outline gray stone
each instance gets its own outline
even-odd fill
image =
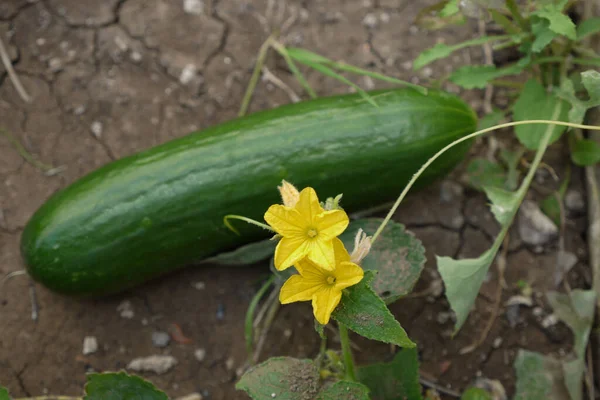
[[[518,228],[521,238],[527,245],[538,246],[546,244],[558,235],[558,228],[551,219],[542,212],[537,204],[532,201],[526,200],[521,204],[518,223]]]
[[[169,344],[171,339],[168,333],[160,331],[157,331],[152,333],[152,342],[155,347],[162,348],[167,347]]]
[[[90,336],[88,336],[84,338],[83,345],[83,352],[82,350],[83,355],[87,355],[95,353],[98,349],[98,343],[96,337]]]
[[[581,192],[574,190],[568,190],[565,196],[565,207],[570,211],[578,213],[585,211],[585,201]]]
[[[152,356],[137,358],[133,360],[128,364],[127,369],[139,372],[153,372],[157,374],[163,374],[168,371],[172,368],[177,364],[177,360],[173,356],[165,355],[152,355]]]

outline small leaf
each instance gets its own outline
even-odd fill
[[[446,16],[441,15],[444,9],[450,3],[446,0],[442,0],[430,6],[425,7],[420,10],[415,20],[416,25],[425,30],[436,30],[441,29],[450,25],[461,25],[467,21],[461,13],[457,13]],[[447,12],[451,13],[451,5]]]
[[[513,213],[519,206],[519,199],[516,192],[511,192],[495,187],[484,186],[483,189],[487,196],[491,202],[491,210],[497,221],[503,226],[511,222]]]
[[[85,386],[85,391],[86,395],[83,400],[105,400],[110,398],[112,400],[128,400],[133,399],[156,400],[168,400],[167,394],[159,390],[151,383],[137,376],[127,374],[123,372],[117,373],[95,373],[87,375],[87,382]]]
[[[321,390],[315,400],[338,400],[342,399],[355,400],[370,400],[369,395],[369,388],[362,384],[357,382],[343,381],[338,381],[328,387]]]
[[[460,400],[492,400],[492,396],[486,391],[484,389],[473,387],[471,387],[464,392],[461,397]]]
[[[576,141],[574,145],[571,154],[572,159],[575,164],[581,166],[586,166],[593,165],[600,162],[600,144],[593,140],[585,139]]]
[[[588,19],[579,23],[576,30],[577,36],[577,40],[581,40],[589,36],[600,32],[600,17],[595,17]]]
[[[557,226],[561,226],[561,207],[557,198],[557,196],[554,192],[553,194],[549,195],[541,201],[540,206],[541,211],[549,217]]]
[[[576,27],[572,20],[570,19],[568,15],[562,13],[560,9],[555,7],[549,6],[535,12],[534,14],[549,21],[549,29],[558,34],[565,36],[573,41],[577,38]]]
[[[474,158],[469,163],[466,170],[467,174],[467,178],[469,185],[478,190],[482,190],[483,186],[498,187],[504,187],[506,179],[506,172],[501,165],[484,158]]]
[[[414,70],[417,70],[434,61],[440,59],[448,57],[455,49],[443,43],[437,43],[434,47],[427,49],[420,53],[418,57],[414,60],[413,65]]]
[[[450,81],[466,89],[485,88],[489,82],[495,79],[510,75],[520,74],[524,68],[519,65],[515,64],[514,65],[502,68],[499,69],[492,65],[484,65],[464,66],[453,72],[449,78]]]
[[[569,399],[569,395],[563,382],[563,375],[560,362],[552,357],[520,349],[514,364],[517,376],[515,400],[529,400],[534,399],[557,400],[562,400]]]
[[[600,72],[592,70],[588,70],[581,73],[581,77],[582,83],[588,93],[590,101],[596,102],[592,105],[595,106],[600,105]]]
[[[525,152],[524,148],[520,147],[519,150],[513,152],[505,149],[501,150],[500,155],[501,160],[505,163],[507,169],[506,180],[504,188],[510,191],[516,190],[519,184],[520,172],[518,168],[521,158]]]
[[[277,242],[273,240],[268,239],[242,246],[230,252],[222,253],[206,260],[203,262],[229,266],[241,266],[250,265],[266,259],[273,255]]]
[[[585,357],[589,336],[591,330],[594,317],[596,295],[593,290],[586,291],[577,289],[572,291],[570,295],[551,292],[547,293],[548,300],[553,309],[556,316],[561,320],[566,323],[573,332],[575,339],[573,349],[577,358],[574,360],[563,363],[563,372],[567,388],[572,400],[581,400],[582,396],[582,380],[585,367]]]
[[[0,387],[0,400],[10,400],[10,398],[9,393],[7,389],[1,386]]]
[[[451,0],[446,3],[446,4],[442,10],[441,10],[439,15],[442,17],[449,17],[459,13],[460,9],[459,8],[458,0]]]
[[[441,257],[437,256],[437,263],[440,274],[446,287],[446,296],[452,308],[456,315],[455,332],[457,332],[463,325],[474,303],[482,283],[492,262],[498,249],[492,249],[486,250],[479,258],[455,260],[449,257]]]
[[[344,290],[340,304],[332,315],[335,320],[343,324],[351,330],[360,335],[369,339],[411,348],[417,346],[408,337],[405,331],[390,312],[384,302],[370,287],[374,277],[374,271],[366,271],[362,281],[356,285]]]
[[[531,44],[531,51],[535,53],[541,52],[547,45],[551,43],[553,39],[558,35],[549,28],[550,24],[547,20],[543,19],[533,19],[531,26],[532,32],[535,37],[534,41]]]
[[[388,304],[411,292],[423,269],[425,261],[425,250],[421,242],[412,234],[406,231],[402,224],[390,221],[374,243],[368,255],[361,263],[362,269],[378,271],[372,285],[374,291]],[[353,221],[344,233],[340,237],[349,251],[353,248],[354,239],[359,229],[363,230],[367,235],[372,236],[380,225],[383,219],[373,218]]]
[[[400,350],[391,362],[387,363],[378,363],[365,366],[358,368],[357,374],[360,381],[369,387],[372,400],[396,400],[400,399],[413,400],[421,400],[421,386],[419,382],[419,370],[418,353],[416,348]]]
[[[534,79],[530,79],[525,85],[521,93],[513,108],[513,118],[515,121],[532,120],[554,120],[563,121],[567,120],[567,109],[566,104],[555,96],[546,92],[545,88]],[[520,125],[515,127],[516,134],[520,142],[529,149],[537,149],[543,136],[549,126],[542,124],[535,125]],[[557,141],[565,130],[565,126],[553,126],[549,144]]]
[[[319,375],[317,369],[312,360],[302,360],[289,357],[274,357],[250,369],[244,374],[236,385],[236,389],[245,391],[253,400],[271,400],[274,398],[280,400],[301,400],[314,398],[318,391],[319,385]]]

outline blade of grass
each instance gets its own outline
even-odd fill
[[[246,347],[249,359],[251,359],[253,354],[254,335],[254,315],[257,307],[261,299],[262,299],[266,292],[272,284],[275,278],[275,275],[271,275],[269,279],[263,284],[259,290],[255,295],[252,300],[248,308],[245,319],[245,327]]]
[[[250,103],[264,64],[268,51],[271,46],[271,44],[274,40],[274,36],[272,35],[267,38],[267,39],[261,46],[259,50],[256,63],[251,77],[248,86],[244,95],[238,116],[241,117],[245,115]]]
[[[289,54],[286,48],[281,44],[273,40],[272,47],[283,57],[291,71],[294,76],[309,95],[313,99],[317,97],[317,95],[296,65],[294,61]]]

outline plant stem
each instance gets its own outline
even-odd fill
[[[245,327],[246,347],[249,359],[251,359],[253,354],[254,334],[254,315],[258,304],[275,279],[275,275],[271,275],[271,277],[265,281],[263,285],[255,295],[252,300],[249,306],[246,314],[245,323]]]
[[[250,80],[246,91],[243,98],[240,110],[238,114],[239,117],[244,116],[246,113],[259,78],[269,49],[271,45],[274,40],[274,35],[270,35],[267,39],[262,45],[259,50],[255,67]]]
[[[409,191],[417,180],[430,165],[438,158],[448,150],[456,145],[469,140],[486,133],[499,129],[515,126],[533,124],[542,124],[568,127],[600,131],[600,126],[596,126],[568,123],[568,122],[544,120],[528,120],[524,121],[518,121],[501,124],[472,133],[456,140],[440,150],[425,163],[418,170],[412,177],[401,193],[372,238],[372,245],[387,224]]]
[[[528,31],[528,25],[526,21],[521,14],[518,8],[518,6],[515,0],[506,0],[506,5],[511,14],[522,30],[526,32]]]
[[[351,381],[355,382],[356,380],[355,370],[352,352],[347,328],[342,324],[338,324],[341,344],[342,349],[345,368],[345,379]]]

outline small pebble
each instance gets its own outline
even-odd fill
[[[534,246],[544,245],[557,236],[558,232],[558,228],[550,218],[543,213],[535,202],[526,199],[522,204],[520,208],[518,224],[518,230],[522,240],[527,244]]]
[[[284,332],[284,337],[288,339],[292,336],[292,330],[290,329],[285,329]]]
[[[100,139],[102,135],[103,130],[103,126],[101,122],[97,121],[92,122],[92,123],[90,128],[93,135],[98,139]]]
[[[390,15],[386,12],[382,12],[379,17],[381,22],[384,23],[386,23],[390,21]]]
[[[537,307],[536,307],[532,310],[532,314],[537,317],[541,317],[544,313],[544,311],[541,306],[540,308],[539,306]]]
[[[183,2],[183,6],[184,10],[187,14],[198,15],[199,15],[203,14],[204,10],[204,2],[201,0],[184,0]]]
[[[497,337],[493,342],[493,348],[497,349],[498,348],[502,345],[503,340],[502,337]]]
[[[533,301],[532,301],[531,297],[529,297],[521,295],[515,295],[508,299],[505,304],[507,306],[520,305],[530,307],[533,305]]]
[[[125,300],[117,307],[117,311],[119,312],[121,317],[127,319],[132,319],[135,315],[131,302],[127,300]]]
[[[83,105],[79,105],[75,107],[73,111],[74,115],[80,116],[81,115],[85,113],[86,109],[87,108]]]
[[[46,41],[46,39],[44,38],[38,38],[37,40],[36,38],[36,43],[38,46],[42,46],[45,45]]]
[[[374,14],[370,13],[363,18],[363,19],[362,23],[369,28],[374,28],[376,27],[378,23],[378,19]]]
[[[152,333],[152,342],[155,347],[162,348],[167,347],[169,344],[171,339],[168,333],[160,331],[157,331]]]
[[[137,358],[133,360],[128,364],[127,369],[140,372],[154,372],[157,374],[162,374],[168,371],[172,368],[177,364],[177,360],[173,356],[163,355],[154,355],[147,357]]]
[[[130,56],[131,60],[136,63],[137,63],[141,62],[142,58],[142,54],[138,52],[134,51],[130,54]]]
[[[204,290],[206,288],[206,284],[204,282],[200,281],[193,284],[194,288],[198,290]]]
[[[511,328],[515,328],[518,323],[520,318],[520,312],[519,305],[513,305],[506,307],[506,310],[505,315]]]
[[[53,72],[58,72],[62,70],[63,68],[63,63],[61,59],[57,57],[54,57],[49,60],[48,65],[50,71]]]
[[[195,350],[194,355],[198,362],[203,362],[206,356],[206,350],[202,348]]]
[[[229,357],[226,361],[225,365],[228,371],[229,369],[229,371],[233,370],[235,361],[234,360],[232,357]]]
[[[459,184],[450,180],[446,180],[441,183],[440,188],[440,201],[444,203],[449,203],[458,198],[462,197],[464,192],[464,188]]]
[[[542,327],[547,329],[548,328],[557,324],[558,323],[558,319],[556,315],[554,314],[550,314],[543,319],[541,323]]]
[[[188,395],[180,397],[174,400],[203,400],[203,396],[199,393],[193,393]]]
[[[438,324],[444,324],[449,321],[452,320],[453,320],[454,316],[453,312],[449,311],[447,312],[441,312],[437,314],[436,320]]]
[[[83,355],[87,355],[95,353],[98,349],[98,343],[96,337],[90,336],[88,336],[84,338],[83,345]]]
[[[193,79],[195,76],[197,72],[196,66],[192,64],[187,64],[182,70],[182,71],[179,77],[179,80],[181,84],[186,85],[190,83]]]
[[[567,209],[573,212],[579,213],[585,210],[585,201],[581,192],[574,190],[568,190],[565,196],[565,205]]]

